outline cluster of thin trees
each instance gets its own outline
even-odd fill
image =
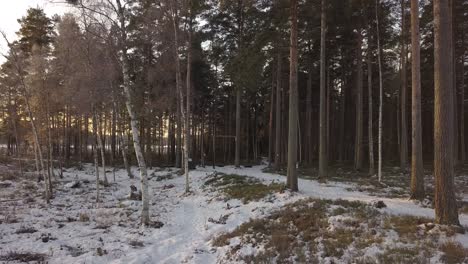
[[[9,155],[14,155],[22,169],[22,158],[33,157],[38,176],[44,178],[46,200],[53,198],[53,180],[61,173],[56,169],[73,163],[94,162],[98,202],[100,184],[109,185],[106,166],[116,167],[122,162],[131,178],[131,164],[138,164],[142,191],[142,224],[149,224],[148,166],[174,166],[183,168],[186,180],[186,192],[190,192],[189,163],[251,165],[267,155],[271,166],[276,172],[286,168],[288,188],[298,191],[297,167],[318,166],[319,178],[327,179],[332,164],[377,175],[381,181],[383,163],[398,162],[403,171],[411,171],[411,199],[425,198],[423,161],[434,161],[436,221],[445,224],[458,224],[458,218],[454,188],[454,166],[463,164],[465,157],[464,127],[465,49],[464,40],[468,26],[465,10],[468,1],[436,0],[420,4],[418,0],[405,1],[361,0],[262,1],[230,0],[221,1],[181,0],[69,0],[65,3],[74,7],[74,13],[50,18],[40,8],[33,8],[19,21],[21,25],[17,41],[11,42],[3,35],[10,49],[0,73],[2,100],[2,131]]]

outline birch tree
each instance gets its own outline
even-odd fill
[[[119,47],[119,58],[123,79],[122,87],[124,92],[126,106],[130,119],[130,125],[136,157],[140,171],[140,177],[142,197],[141,225],[149,225],[150,221],[149,212],[148,174],[145,160],[141,146],[140,139],[140,134],[137,116],[134,104],[134,100],[132,90],[132,82],[130,76],[130,67],[128,53],[128,35],[127,28],[128,24],[127,17],[129,3],[123,2],[120,0],[107,1],[99,0],[67,0],[68,2],[93,14],[94,15],[106,18],[112,25],[118,29]]]

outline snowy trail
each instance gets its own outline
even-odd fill
[[[262,218],[285,205],[307,197],[330,199],[356,200],[370,203],[381,199],[388,207],[381,210],[390,214],[404,214],[434,218],[434,210],[421,207],[406,199],[379,198],[363,192],[354,192],[346,190],[355,185],[335,182],[323,184],[313,180],[299,179],[299,193],[287,192],[275,193],[272,198],[245,204],[238,200],[225,201],[217,192],[203,189],[205,177],[215,172],[251,176],[266,182],[285,182],[286,178],[282,175],[261,172],[264,166],[237,169],[232,166],[212,168],[199,168],[190,172],[192,195],[184,195],[184,177],[174,175],[174,169],[150,170],[153,176],[149,181],[151,204],[150,210],[151,219],[163,222],[164,226],[159,229],[138,227],[140,202],[126,199],[130,184],[139,187],[139,178],[129,179],[124,170],[116,170],[116,183],[111,187],[103,190],[103,202],[100,209],[94,207],[92,189],[89,195],[80,194],[87,188],[92,188],[94,176],[91,165],[83,171],[73,169],[66,172],[65,181],[77,179],[90,181],[86,188],[58,192],[52,207],[37,204],[27,208],[20,214],[22,222],[6,226],[0,224],[0,251],[31,251],[47,254],[49,263],[93,263],[97,264],[110,263],[120,264],[167,263],[199,263],[204,264],[219,263],[226,253],[224,248],[213,248],[210,241],[222,233],[231,231],[251,218]],[[86,212],[92,220],[85,222],[77,221],[63,224],[62,227],[56,227],[67,217],[77,217],[78,212]],[[15,230],[27,224],[34,227],[39,231],[33,234],[16,235]],[[49,233],[57,239],[46,243],[38,242],[41,233]],[[217,219],[229,214],[225,225],[208,222],[209,218]],[[468,233],[454,238],[464,245],[468,245]],[[78,247],[81,252],[78,256],[72,256],[66,246]],[[99,220],[111,223],[107,229],[96,228]],[[463,225],[468,226],[468,215],[460,214],[460,220]],[[154,177],[173,174],[173,178],[157,181]],[[96,256],[96,250],[100,246],[108,252],[101,256]],[[114,213],[129,211],[133,213],[127,218]],[[140,241],[144,246],[132,247],[130,241]],[[138,175],[138,171],[134,168],[134,175]],[[58,186],[64,190],[63,185]]]
[[[210,240],[215,236],[223,232],[230,231],[251,218],[261,217],[285,204],[307,197],[330,199],[336,199],[355,200],[369,203],[380,199],[388,206],[382,211],[392,214],[398,214],[420,216],[434,218],[434,210],[429,208],[423,208],[407,199],[380,198],[360,192],[353,192],[345,190],[352,185],[334,182],[323,184],[313,180],[299,179],[299,186],[300,190],[298,194],[286,194],[274,203],[254,202],[229,210],[225,207],[226,203],[218,201],[207,202],[207,196],[200,195],[204,177],[214,172],[250,176],[268,182],[285,182],[285,177],[277,174],[261,172],[264,166],[257,166],[250,168],[237,169],[232,166],[213,168],[199,168],[191,173],[192,187],[196,194],[186,197],[179,196],[184,191],[182,178],[177,179],[177,189],[172,191],[173,196],[168,199],[180,199],[172,211],[165,216],[163,221],[166,225],[163,229],[153,232],[152,237],[153,244],[137,252],[131,253],[112,263],[163,263],[215,263],[222,252],[214,252],[210,245]],[[232,213],[232,217],[228,219],[226,225],[218,225],[206,222],[209,217],[216,218],[225,213]],[[463,244],[468,244],[468,235],[458,235],[456,239]],[[460,220],[463,225],[468,225],[468,215],[460,215]],[[237,203],[230,200],[231,205]]]

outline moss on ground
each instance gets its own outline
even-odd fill
[[[206,180],[204,184],[205,187],[210,187],[214,190],[218,190],[228,199],[237,199],[243,201],[243,203],[248,203],[252,201],[258,201],[266,197],[271,194],[281,192],[285,190],[284,184],[277,183],[265,184],[256,179],[251,177],[233,174],[228,174],[216,173],[216,174],[209,176]]]

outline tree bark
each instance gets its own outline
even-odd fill
[[[236,127],[235,146],[235,167],[238,168],[240,167],[240,144],[241,124],[241,116],[240,110],[241,92],[240,88],[236,88]]]
[[[400,55],[401,63],[401,101],[400,105],[401,109],[401,129],[400,162],[401,170],[406,171],[408,164],[408,151],[407,128],[406,108],[407,98],[407,61],[406,38],[406,13],[405,0],[401,0],[402,21],[401,42],[401,57]]]
[[[372,81],[372,57],[371,46],[372,42],[371,37],[371,28],[369,25],[368,36],[368,47],[367,54],[368,86],[368,136],[369,158],[369,175],[375,175],[374,160],[374,150],[373,129],[373,101],[372,92],[373,88]]]
[[[272,67],[272,71],[271,72],[272,74],[271,79],[272,81],[271,86],[270,105],[269,122],[268,127],[269,131],[268,136],[269,134],[268,141],[268,164],[269,168],[273,162],[274,149],[273,144],[274,134],[273,130],[274,118],[274,112],[275,84],[274,67]]]
[[[422,145],[421,104],[421,90],[420,67],[420,44],[419,21],[419,0],[411,0],[411,42],[412,52],[411,50],[412,58],[412,148],[411,171],[411,199],[417,199],[419,200],[424,198],[424,173],[423,168]]]
[[[97,131],[98,127],[97,124],[97,120],[95,110],[93,105],[93,118],[92,118],[94,138],[93,139],[93,155],[95,168],[96,182],[96,203],[99,204],[100,198],[99,200],[100,194],[100,185],[99,180],[100,182],[99,171],[99,165],[97,147],[98,143],[97,142],[97,136],[99,132]]]
[[[355,160],[354,167],[357,171],[361,170],[362,166],[362,153],[363,123],[363,71],[362,66],[363,68],[362,61],[362,36],[361,29],[359,26],[357,34],[358,40],[357,45],[357,76],[356,81],[357,81],[356,85],[357,89],[356,94],[356,128],[355,151]]]
[[[451,54],[451,20],[449,6],[449,0],[434,0],[434,79],[435,89],[434,93],[435,97],[434,112],[434,165],[435,187],[435,208],[436,222],[440,224],[454,224],[459,225],[459,221],[454,188],[453,140],[453,92],[452,81],[453,75],[450,71],[451,67],[451,62],[450,58]]]
[[[192,66],[191,68],[192,60],[192,23],[191,10],[190,8],[189,34],[188,38],[187,55],[186,92],[186,109],[185,122],[184,153],[184,161],[185,183],[185,191],[186,193],[190,192],[189,179],[189,161],[190,161],[189,157],[190,149],[189,151],[190,139],[190,104],[191,80],[192,82],[191,76]]]
[[[379,74],[379,108],[378,141],[378,175],[379,183],[382,179],[382,134],[383,112],[383,88],[382,65],[382,52],[380,42],[379,16],[378,15],[379,0],[376,0],[375,11],[376,19],[377,41],[378,60]]]
[[[328,177],[328,161],[327,138],[327,122],[326,118],[327,114],[326,97],[326,68],[326,30],[327,32],[326,25],[326,0],[321,0],[321,35],[320,58],[320,109],[319,132],[320,136],[319,143],[319,177],[324,178]]]
[[[133,96],[130,87],[131,83],[130,74],[129,60],[127,52],[127,34],[125,30],[126,27],[125,14],[123,7],[120,0],[117,0],[118,10],[118,17],[120,21],[121,41],[121,50],[120,59],[122,68],[123,84],[127,110],[129,114],[134,146],[136,156],[140,171],[140,176],[142,196],[142,201],[141,224],[144,225],[148,225],[150,221],[149,214],[149,203],[148,178],[146,164],[140,144],[140,135],[138,127],[138,122],[133,103]]]
[[[95,119],[97,123],[97,131],[98,129],[96,136],[97,136],[98,146],[100,150],[101,158],[101,163],[103,171],[103,182],[106,187],[109,184],[108,181],[106,174],[105,152],[105,147],[103,143],[102,128],[102,122],[97,118],[99,117],[95,117]]]
[[[277,51],[276,84],[276,102],[275,125],[275,160],[274,167],[275,171],[279,171],[281,164],[281,114],[282,116],[281,109],[281,83],[282,69],[281,54],[279,50],[279,45],[278,43]]]
[[[298,134],[298,90],[297,86],[298,56],[298,15],[297,10],[298,4],[297,0],[291,0],[291,25],[290,48],[290,80],[289,87],[290,85],[289,101],[289,122],[288,145],[288,160],[287,181],[287,185],[293,192],[298,190],[297,168],[297,148],[298,142],[297,138]]]

